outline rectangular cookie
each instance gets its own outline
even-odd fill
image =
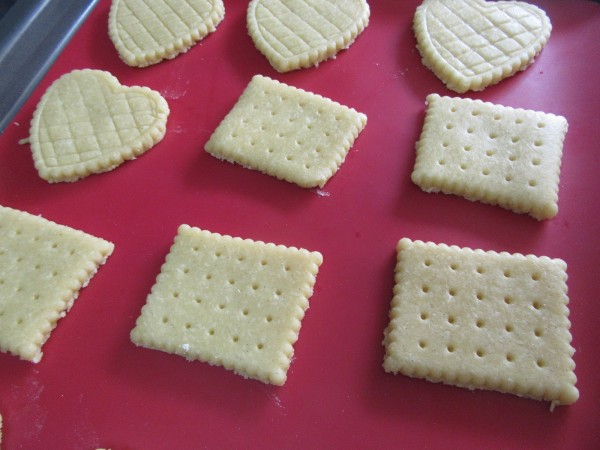
[[[9,352],[25,360],[38,363],[42,357],[41,349],[60,318],[66,315],[82,288],[87,285],[98,269],[113,251],[114,245],[107,241],[28,213],[0,206],[0,351]]]
[[[321,253],[213,233],[186,225],[180,225],[175,240],[131,334],[131,340],[137,345],[180,355],[190,360],[197,360],[224,367],[246,377],[277,385],[285,383],[301,325],[322,259]]]
[[[507,107],[470,99],[444,97],[431,93],[427,98],[427,111],[422,133],[416,145],[416,160],[411,180],[426,192],[440,192],[458,195],[472,200],[500,206],[518,213],[526,213],[539,220],[552,218],[558,213],[558,200],[559,178],[564,139],[568,126],[566,118],[551,114]]]
[[[302,187],[322,187],[337,171],[344,161],[349,150],[367,122],[366,115],[321,96],[290,86],[260,75],[255,75],[233,108],[219,125],[204,147],[206,151],[217,158],[241,165],[296,184]]]
[[[578,398],[571,340],[566,279],[566,264],[563,260],[529,255],[499,253],[405,239],[398,241],[394,294],[384,340],[385,352],[384,365],[385,371],[463,387],[494,390],[551,402],[552,406],[574,403]]]

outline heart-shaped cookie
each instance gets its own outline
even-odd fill
[[[215,30],[218,24],[223,20],[225,12],[222,0],[113,0],[109,15],[109,35],[115,46],[122,60],[128,65],[142,67],[157,63],[164,59],[170,59],[186,51],[197,42]]]
[[[451,0],[425,0],[416,10],[413,26],[423,63],[452,90],[461,93],[471,90],[481,90],[527,68],[545,45],[550,35],[552,27],[549,19],[543,10],[533,5],[517,1]]]
[[[158,92],[139,86],[129,87],[121,85],[113,75],[104,71],[85,69],[71,72],[62,76],[49,87],[38,104],[31,123],[29,140],[32,150],[34,163],[41,177],[50,182],[74,181],[92,174],[111,170],[127,160],[133,159],[151,148],[164,137],[169,109],[167,102]]]
[[[272,66],[280,73],[316,65],[320,62],[332,57],[341,50],[349,47],[368,24],[370,12],[369,6],[365,0],[326,0],[317,2],[309,0],[251,0],[247,13],[247,25],[249,34],[258,50],[265,55]]]

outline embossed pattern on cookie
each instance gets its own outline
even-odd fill
[[[75,181],[88,175],[112,170],[127,160],[136,158],[161,141],[165,134],[169,107],[164,98],[157,92],[145,87],[121,85],[117,79],[108,72],[86,69],[73,71],[62,76],[49,87],[38,104],[31,123],[29,140],[35,165],[41,178],[51,182]]]
[[[421,54],[423,63],[427,67],[452,90],[461,93],[471,90],[481,90],[527,68],[544,47],[549,38],[552,28],[551,22],[543,10],[531,4],[515,1],[453,0],[425,0],[416,10],[413,23],[418,48]]]
[[[257,48],[277,71],[284,72],[316,65],[325,60],[333,57],[340,51],[349,47],[368,25],[370,10],[367,0],[326,0],[322,1],[308,0],[252,0],[248,6],[247,17],[248,32]]]
[[[218,24],[223,20],[225,13],[223,0],[113,0],[109,15],[109,35],[121,58],[125,63],[131,66],[143,67],[160,62],[165,59],[171,59],[184,52],[211,33],[215,31]]]

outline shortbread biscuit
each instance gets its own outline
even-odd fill
[[[414,18],[413,26],[423,63],[452,90],[461,93],[471,90],[481,90],[527,68],[544,47],[549,38],[552,29],[551,22],[543,10],[531,4],[515,1],[453,0],[426,0],[417,8]]]
[[[332,57],[342,50],[348,48],[368,25],[370,13],[370,9],[366,0],[328,0],[324,1],[304,0],[252,0],[248,6],[247,17],[248,32],[257,48],[278,72],[284,72],[316,65],[323,61]]]
[[[571,342],[565,262],[559,259],[477,250],[404,239],[398,242],[394,294],[390,314],[390,322],[385,332],[384,344],[386,349],[384,367],[386,371],[469,388],[488,389],[551,402],[555,404],[571,404],[578,399]]]
[[[476,100],[446,97],[432,94],[427,97],[428,108],[421,136],[416,145],[416,161],[411,179],[425,191],[459,195],[469,199],[500,206],[518,213],[526,213],[539,220],[552,218],[557,214],[559,181],[563,143],[568,126],[566,118],[551,114],[496,105]]]
[[[322,187],[338,170],[355,140],[366,124],[366,115],[328,99],[256,74],[251,81],[233,108],[216,129],[204,147],[207,152],[218,158],[250,168],[305,187]]]
[[[225,12],[223,0],[113,0],[111,5],[108,28],[110,37],[123,61],[130,66],[145,67],[159,62],[165,59],[171,59],[186,51],[209,34],[215,31],[218,24],[223,20]]]
[[[34,113],[30,130],[30,142],[35,165],[41,178],[51,182],[74,181],[92,174],[112,170],[127,160],[134,159],[161,141],[164,136],[169,109],[167,102],[158,92],[139,86],[129,87],[123,86],[109,72],[88,69],[74,71],[64,75],[52,84],[42,97]]]
[[[322,258],[321,253],[218,234],[181,224],[172,247],[131,334],[131,340],[137,345],[180,355],[190,360],[197,360],[224,367],[246,377],[277,385],[284,385],[299,332]]]
[[[0,351],[9,352],[25,360],[38,363],[42,357],[41,349],[60,319],[66,315],[82,288],[88,284],[100,265],[104,264],[114,248],[112,243],[85,233],[18,210],[0,206]]]

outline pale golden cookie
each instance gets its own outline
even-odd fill
[[[157,63],[165,59],[171,59],[186,51],[209,34],[215,31],[217,26],[224,18],[225,10],[222,0],[113,0],[109,15],[109,35],[115,46],[122,60],[128,65],[142,67]]]
[[[564,117],[536,111],[517,109],[475,100],[447,97],[432,94],[427,97],[428,106],[422,133],[416,145],[416,161],[411,179],[425,191],[459,195],[469,199],[500,206],[518,213],[526,213],[539,220],[552,218],[557,214],[559,181],[563,144],[568,125]]]
[[[307,309],[322,258],[321,253],[213,233],[181,224],[172,247],[131,334],[132,341],[138,345],[180,355],[190,360],[197,360],[224,367],[246,377],[277,385],[284,385],[303,318]]]
[[[24,212],[0,206],[0,350],[33,362],[39,362],[42,357],[41,349],[60,319],[66,315],[82,288],[88,284],[100,265],[104,264],[114,247],[112,243],[85,233]]]
[[[331,100],[256,74],[233,108],[223,120],[205,145],[205,150],[217,158],[241,165],[305,187],[322,187],[338,170],[355,140],[366,125],[367,119],[365,115]]]
[[[481,90],[527,68],[544,47],[549,38],[552,28],[550,21],[544,11],[534,5],[517,1],[451,0],[426,0],[417,8],[414,18],[413,26],[423,63],[452,90],[461,93],[471,90]]]
[[[169,110],[168,104],[158,92],[139,86],[129,87],[121,85],[109,72],[87,69],[74,71],[64,75],[53,83],[45,93],[37,106],[32,119],[29,137],[35,165],[41,178],[51,182],[74,181],[92,174],[112,170],[127,160],[135,159],[164,138]]]
[[[251,0],[247,13],[247,25],[249,34],[257,48],[277,71],[284,72],[316,65],[350,46],[356,38],[368,25],[370,10],[367,0],[326,0],[322,1],[306,0]]]
[[[404,239],[398,242],[394,294],[390,314],[390,322],[385,332],[384,344],[386,349],[384,367],[386,371],[469,388],[488,389],[551,402],[555,404],[571,404],[578,399],[571,342],[565,262],[559,259],[477,250]]]

